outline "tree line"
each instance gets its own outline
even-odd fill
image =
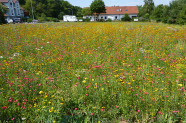
[[[101,0],[95,0],[91,3],[90,7],[84,8],[83,9],[80,7],[71,5],[68,1],[60,0],[32,0],[33,11],[35,19],[42,18],[42,19],[47,17],[56,18],[61,20],[63,19],[63,15],[72,15],[72,14],[78,17],[80,17],[88,15],[92,15],[92,13],[96,13],[98,17],[100,15],[98,14],[105,12],[105,5],[103,1]],[[144,0],[144,5],[142,6],[138,6],[138,10],[139,10],[138,16],[141,20],[146,21],[157,20],[155,21],[160,22],[172,24],[182,24],[180,25],[186,24],[186,0],[175,0],[171,1],[169,5],[164,5],[162,4],[155,6],[153,0]],[[19,0],[20,3],[23,8],[29,12],[31,18],[32,16],[31,0]],[[0,14],[1,20],[0,18],[0,23],[3,23],[3,11],[5,14],[5,8],[4,10],[1,4],[0,7]]]
[[[144,0],[144,5],[142,6],[138,6],[139,14],[138,12],[138,17],[140,17],[145,20],[148,21],[152,20],[156,20],[157,22],[161,22],[171,24],[178,24],[182,25],[186,24],[186,0],[175,0],[171,1],[169,5],[165,5],[161,4],[157,6],[155,6],[153,0]]]
[[[78,6],[74,6],[69,3],[68,1],[60,0],[32,0],[32,3],[34,16],[37,20],[40,17],[50,17],[54,18],[63,19],[63,15],[72,15],[72,14],[78,17],[82,16],[81,13],[82,8]],[[32,17],[32,11],[31,4],[31,0],[19,0],[20,3],[23,8],[28,11],[31,17]]]

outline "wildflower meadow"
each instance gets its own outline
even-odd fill
[[[33,24],[18,24],[0,25],[0,122],[20,122],[69,123],[95,123],[132,122],[150,122],[165,123],[182,122],[186,121],[186,95],[185,85],[186,79],[186,26],[167,25],[158,23],[110,22],[104,23],[95,22],[87,23],[80,23],[55,23]]]

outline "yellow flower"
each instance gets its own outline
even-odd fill
[[[44,91],[40,91],[39,94],[42,94],[43,92]]]
[[[37,107],[36,103],[35,102],[34,107]]]
[[[104,88],[101,88],[101,90],[104,90]]]
[[[53,112],[53,106],[50,110],[49,108],[49,112]]]
[[[45,108],[45,106],[42,107]]]
[[[86,80],[81,81],[84,83],[86,83]]]
[[[179,87],[180,85],[180,87],[184,85],[180,84],[178,84]]]

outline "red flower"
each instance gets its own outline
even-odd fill
[[[3,106],[2,109],[5,109],[3,110],[7,109],[7,106]]]

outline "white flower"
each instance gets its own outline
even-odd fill
[[[0,56],[0,58],[3,58],[3,56]]]
[[[13,57],[21,55],[19,53],[15,53],[14,52]]]

